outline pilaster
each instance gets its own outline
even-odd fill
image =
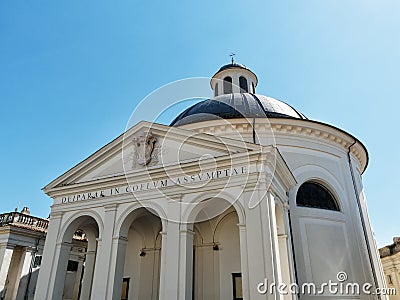
[[[246,232],[251,234],[246,235],[247,243],[242,246],[246,247],[245,252],[241,249],[242,255],[249,257],[248,264],[248,292],[244,296],[248,299],[280,299],[268,293],[262,295],[258,292],[257,288],[260,283],[264,283],[266,278],[269,282],[278,282],[274,252],[273,230],[271,227],[270,200],[261,181],[254,190],[244,192],[242,196],[244,199],[246,218]],[[259,203],[251,209],[247,203]],[[257,199],[250,199],[257,196]],[[243,231],[241,235],[243,236]]]
[[[74,287],[73,294],[73,298],[75,299],[79,299],[79,291],[81,284],[82,273],[83,269],[83,265],[84,257],[79,257],[78,260],[78,269],[76,273],[76,277]]]
[[[240,247],[241,265],[242,279],[242,283],[243,299],[246,300],[250,299],[249,282],[249,275],[248,258],[247,243],[248,245],[247,238],[246,225],[244,224],[238,224],[239,229]]]
[[[165,277],[169,275],[166,269],[166,262],[167,260],[166,251],[164,250],[167,246],[167,233],[166,231],[162,231],[161,233],[160,231],[161,237],[161,252],[160,271],[160,282],[159,291],[160,299],[163,299],[165,292]],[[167,225],[168,227],[168,222]]]
[[[35,294],[35,300],[49,300],[53,299],[53,293],[55,282],[56,274],[61,262],[60,259],[60,252],[61,248],[56,246],[62,219],[62,213],[52,213],[51,216],[46,236],[45,245],[43,253],[43,259],[37,282]],[[65,276],[66,264],[65,262],[64,271]]]
[[[95,264],[96,252],[95,250],[88,250],[86,253],[85,260],[84,273],[82,281],[82,284],[80,298],[82,300],[89,300],[91,292],[92,286],[93,273]]]
[[[18,281],[19,281],[19,285],[17,290],[16,299],[23,299],[25,295],[25,291],[27,290],[28,286],[28,280],[29,274],[32,270],[31,271],[31,266],[33,262],[34,253],[36,250],[34,247],[30,248],[31,247],[26,247],[23,254],[22,255],[22,259],[20,262],[20,266],[21,270]]]
[[[169,220],[167,224],[166,232],[163,236],[161,254],[160,295],[160,299],[166,300],[173,299],[183,300],[192,299],[193,265],[193,239],[194,233],[192,230],[192,224],[183,224],[179,222],[175,222],[170,220],[181,220],[181,201],[169,200],[168,205],[168,216]]]
[[[5,244],[1,244],[0,247],[0,263],[1,261],[0,270],[0,297],[2,300],[5,293],[4,289],[6,285],[6,282],[13,253],[13,246]]]
[[[94,271],[92,288],[91,299],[95,300],[106,299],[115,299],[111,296],[113,293],[115,268],[115,263],[112,259],[113,247],[114,243],[113,242],[114,229],[117,209],[117,204],[112,204],[104,207],[105,212],[104,215],[104,227],[102,236],[98,238],[97,245],[97,254]]]
[[[184,228],[180,230],[180,248],[179,271],[179,299],[184,300],[192,298],[193,266],[193,240],[194,232],[183,225]]]

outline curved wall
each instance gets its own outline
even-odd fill
[[[362,196],[361,176],[368,162],[368,155],[363,145],[351,135],[339,129],[321,123],[305,120],[270,118],[272,119],[251,119],[222,120],[186,125],[181,128],[262,144],[276,146],[296,179],[297,184],[289,193],[290,213],[297,279],[299,284],[313,282],[318,285],[331,280],[337,282],[337,274],[344,271],[348,277],[347,282],[370,283],[375,286],[375,281],[379,279],[379,265],[368,217],[365,202],[360,200]],[[296,206],[296,197],[298,189],[303,183],[311,180],[318,182],[327,188],[334,196],[340,207],[340,212],[314,208]],[[349,152],[351,161],[352,169],[349,163]],[[352,171],[356,180],[352,179]]]

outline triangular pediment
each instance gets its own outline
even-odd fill
[[[178,164],[183,165],[186,163],[197,162],[244,152],[255,150],[259,150],[261,146],[232,139],[224,138],[183,129],[142,121],[134,126],[71,169],[53,181],[43,189],[47,194],[51,189],[76,184],[82,184],[98,180],[123,176],[127,173],[145,171],[151,169],[161,168],[165,169]]]

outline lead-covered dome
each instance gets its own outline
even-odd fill
[[[289,105],[276,99],[262,95],[247,93],[233,93],[229,94],[226,94],[202,101],[193,105],[184,111],[174,119],[170,126],[179,126],[194,123],[219,119],[248,118],[263,118],[267,117],[280,118],[288,118],[307,119],[304,115],[299,112]]]
[[[233,62],[229,64],[227,64],[223,66],[218,70],[216,74],[222,71],[233,68],[238,68],[248,70],[248,69],[245,65]]]

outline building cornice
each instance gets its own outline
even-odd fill
[[[231,168],[234,161],[235,166],[254,164],[259,160],[259,156],[261,152],[261,147],[257,146],[259,150],[216,157],[215,158],[202,160],[201,170],[197,160],[179,164],[174,164],[167,167],[161,165],[153,168],[136,170],[129,173],[116,176],[93,180],[85,182],[73,183],[52,188],[45,191],[50,197],[54,198],[70,194],[77,194],[97,189],[101,186],[103,189],[125,185],[129,182],[142,182],[150,180],[155,181],[165,179],[166,177],[183,176],[182,172],[183,170],[186,174],[200,172],[205,172],[209,170],[213,170],[215,167],[220,168]]]
[[[353,157],[358,161],[360,168],[360,172],[363,173],[368,165],[368,153],[366,147],[356,138],[352,135],[334,126],[316,121],[302,119],[288,118],[255,118],[255,130],[261,132],[264,130],[272,130],[275,136],[284,137],[307,138],[312,141],[316,141],[324,144],[333,146],[342,151],[347,152],[350,146],[353,145],[350,150]],[[245,119],[230,119],[229,123],[224,120],[219,120],[194,123],[181,126],[182,128],[195,131],[201,133],[206,133],[218,135],[222,135],[226,132],[230,132],[234,131],[251,134],[253,130],[252,121]]]

